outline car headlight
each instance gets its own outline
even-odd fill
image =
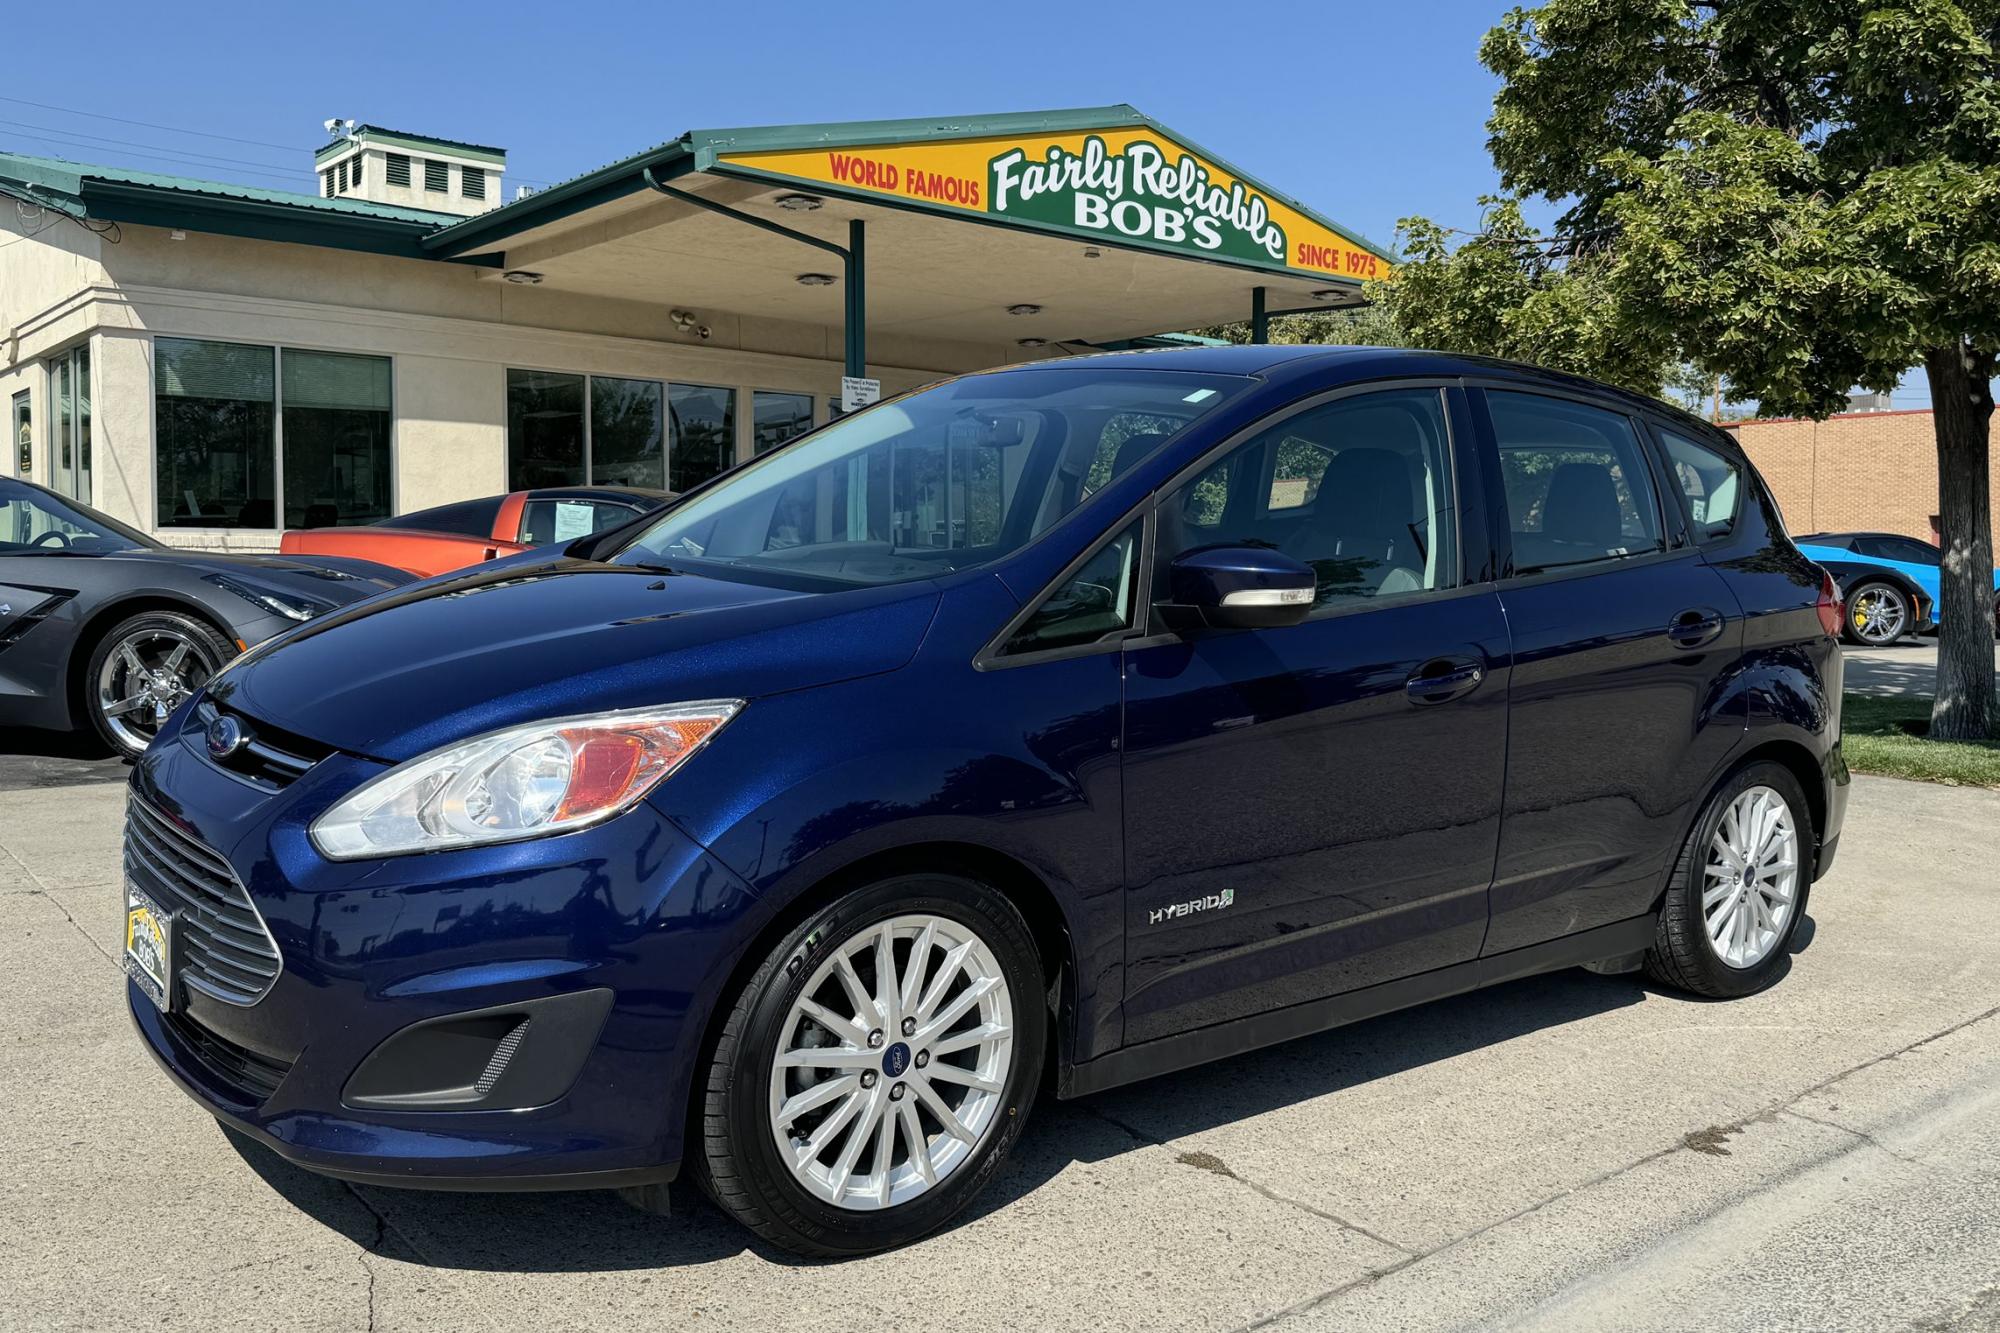
[[[321,853],[334,861],[415,853],[535,838],[587,827],[629,809],[701,747],[743,707],[741,700],[717,700],[552,719],[491,732],[403,763],[363,785],[314,821],[309,834]]]
[[[213,574],[206,576],[207,580],[268,612],[299,622],[303,622],[330,609],[330,604],[294,594],[281,594],[240,581],[227,575]]]

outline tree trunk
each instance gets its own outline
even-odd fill
[[[1994,408],[1991,358],[1954,346],[1927,352],[1925,366],[1932,395],[1938,464],[1942,557],[1938,670],[1930,735],[1942,739],[1982,739],[1996,734],[1994,651],[1995,622],[1989,424]]]

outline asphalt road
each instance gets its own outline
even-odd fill
[[[2000,793],[1858,779],[1839,868],[1813,892],[1807,933],[1782,984],[1745,1002],[1713,1004],[1577,971],[1516,983],[1081,1102],[1040,1106],[1011,1167],[960,1225],[902,1252],[843,1264],[800,1264],[750,1243],[690,1188],[662,1220],[598,1194],[477,1196],[353,1188],[307,1175],[229,1137],[157,1072],[128,1026],[117,964],[119,788],[99,781],[0,794],[0,1080],[0,1328],[33,1330],[276,1327],[307,1330],[951,1327],[955,1329],[1440,1329],[1502,1325],[1587,1329],[2000,1328],[2000,844]]]

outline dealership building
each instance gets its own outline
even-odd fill
[[[496,148],[350,124],[313,158],[318,193],[290,193],[0,152],[0,396],[12,428],[0,471],[49,486],[179,545],[271,549],[285,527],[359,522],[526,486],[592,482],[686,488],[854,405],[959,372],[1096,349],[1150,345],[1183,329],[1362,303],[1362,281],[1387,272],[1388,254],[1127,107],[983,117],[696,131],[549,188],[506,200],[506,153]]]

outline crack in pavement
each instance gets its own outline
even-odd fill
[[[1232,1169],[1220,1159],[1209,1153],[1180,1153],[1176,1159],[1180,1164],[1202,1169],[1244,1185],[1272,1202],[1299,1209],[1410,1257],[1413,1262],[1420,1255],[1408,1247],[1378,1234],[1345,1218],[1311,1204],[1282,1195]],[[1164,1141],[1147,1134],[1093,1106],[1081,1103],[1078,1109],[1120,1130],[1144,1145],[1166,1147]]]
[[[1240,1326],[1234,1333],[1251,1333],[1318,1308],[1347,1294],[1477,1239],[1493,1231],[1674,1154],[1700,1150],[1683,1138],[1620,1166],[1605,1171],[1424,1252],[1416,1253],[1397,1245],[1412,1257],[1367,1273],[1289,1307]],[[1909,1161],[1863,1132],[1814,1118],[1793,1109],[1800,1102],[1855,1075],[1905,1055],[2000,1015],[2000,1004],[1895,1049],[1850,1066],[1760,1110],[1701,1132],[1705,1135],[1731,1136],[1753,1123],[1773,1121],[1785,1114],[1812,1121],[1867,1142],[1898,1160]],[[1091,1108],[1084,1108],[1140,1138],[1136,1131]],[[1782,1183],[1792,1172],[1770,1183]]]

